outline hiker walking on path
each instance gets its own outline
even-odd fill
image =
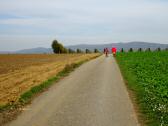
[[[107,49],[109,48],[105,48],[105,54],[107,58],[108,56],[109,50]]]
[[[117,50],[115,47],[114,47],[112,49],[112,53],[115,58]]]

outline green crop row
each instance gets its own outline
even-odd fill
[[[136,94],[137,98],[137,102],[141,110],[140,110],[143,114],[145,123],[148,125],[155,126],[167,126],[168,124],[168,52],[166,51],[162,51],[160,52],[138,52],[118,53],[116,57],[116,58],[120,67],[124,77],[128,84],[128,88],[132,90]]]

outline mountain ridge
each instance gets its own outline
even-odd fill
[[[127,43],[120,42],[116,43],[102,44],[81,44],[75,45],[65,46],[66,48],[70,48],[74,50],[78,49],[78,48],[82,50],[88,49],[90,50],[94,50],[95,48],[99,50],[100,51],[101,51],[105,48],[109,48],[116,47],[119,51],[122,48],[124,48],[124,50],[128,50],[130,48],[136,49],[141,48],[143,49],[150,48],[153,50],[160,47],[162,49],[168,48],[168,44],[153,43],[147,42],[134,41],[132,42],[125,42]],[[51,48],[37,47],[37,48],[26,49],[15,51],[0,51],[0,54],[44,54],[53,53],[53,52]]]

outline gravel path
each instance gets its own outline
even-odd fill
[[[27,106],[22,113],[18,117],[18,118],[6,126],[139,126],[131,101],[128,95],[127,90],[125,86],[119,69],[113,57],[112,56],[106,57],[102,56],[89,62],[88,62],[83,65],[70,74],[70,75],[51,87],[49,90],[43,93],[33,101],[31,105]]]

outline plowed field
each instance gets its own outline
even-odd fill
[[[22,55],[18,55],[10,54],[8,55],[0,55],[0,105],[3,105],[8,103],[17,101],[20,95],[31,88],[32,87],[37,85],[41,83],[55,75],[59,72],[64,69],[64,67],[68,64],[75,63],[88,59],[92,58],[100,54],[64,54],[60,55],[48,54],[42,54]]]

